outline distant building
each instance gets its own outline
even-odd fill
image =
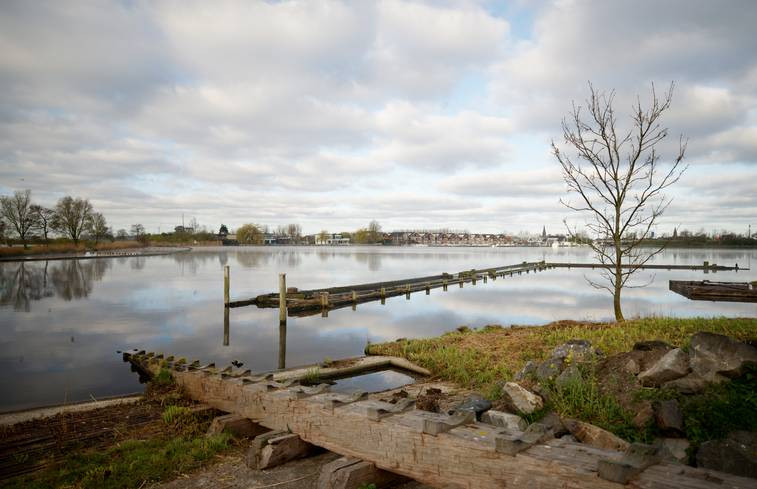
[[[343,237],[340,233],[332,233],[321,236],[322,235],[316,235],[315,240],[315,245],[349,245],[351,240],[347,237]]]
[[[192,227],[187,227],[180,225],[179,226],[175,226],[174,231],[175,233],[180,234],[184,233],[189,234],[193,234],[194,230]]]

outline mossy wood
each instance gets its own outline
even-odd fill
[[[162,368],[172,368],[175,380],[192,397],[219,409],[246,417],[268,428],[297,434],[302,440],[338,453],[370,462],[379,468],[403,475],[436,487],[479,488],[525,487],[552,488],[607,488],[634,487],[741,488],[754,487],[753,480],[710,471],[657,463],[643,470],[626,485],[605,480],[598,476],[599,460],[621,460],[621,452],[598,449],[560,439],[540,440],[514,455],[497,450],[497,440],[513,433],[470,419],[462,420],[441,414],[412,410],[385,411],[382,416],[367,416],[377,401],[367,400],[360,394],[327,393],[327,385],[311,388],[273,381],[268,377],[254,377],[232,371],[219,375],[215,369],[189,370],[186,365],[167,364],[154,356],[134,354],[126,357],[140,369],[155,374]]]

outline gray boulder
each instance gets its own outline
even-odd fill
[[[529,360],[523,367],[520,371],[515,374],[514,379],[516,382],[525,380],[527,378],[535,375],[538,366],[536,362]]]
[[[677,400],[667,400],[656,403],[655,410],[655,420],[662,433],[669,436],[679,436],[683,434],[683,417]]]
[[[513,414],[495,410],[488,410],[481,415],[481,421],[492,425],[505,428],[510,431],[519,432],[525,431],[528,426],[527,422],[519,416]]]
[[[708,385],[713,382],[717,382],[728,379],[716,373],[710,380],[706,380],[698,374],[693,372],[685,376],[662,384],[663,388],[673,389],[684,394],[693,394],[701,391]]]
[[[660,438],[655,440],[653,445],[658,449],[658,454],[665,460],[685,464],[688,462],[689,457],[687,451],[690,446],[690,442],[684,438]]]
[[[588,340],[580,339],[572,339],[556,347],[553,351],[551,358],[556,359],[568,359],[569,363],[588,361],[594,357],[595,351]]]
[[[582,375],[580,369],[575,365],[569,365],[555,380],[555,385],[560,389],[565,389],[569,385],[574,384],[582,380]]]
[[[572,419],[563,419],[564,425],[576,439],[583,443],[599,448],[621,451],[625,451],[629,447],[629,443],[613,434],[599,427],[587,423]]]
[[[757,364],[757,348],[735,340],[726,336],[712,333],[700,332],[692,336],[690,346],[691,357],[690,364],[692,370],[705,380],[716,382],[723,380],[718,375],[735,378],[743,374],[748,364]]]
[[[502,398],[508,408],[513,411],[525,414],[530,414],[537,410],[543,408],[543,401],[541,397],[529,391],[518,384],[513,382],[507,382],[503,387],[503,393]]]
[[[696,455],[697,466],[708,469],[716,470],[740,476],[757,478],[757,433],[740,431],[731,433],[725,440],[713,440],[702,443]]]
[[[556,378],[563,370],[565,363],[564,358],[549,358],[537,366],[535,373],[535,377],[540,381],[550,380]]]
[[[689,371],[689,359],[687,354],[678,347],[668,352],[648,369],[638,375],[639,382],[646,386],[658,386],[664,383],[685,376]]]
[[[478,420],[480,420],[483,413],[491,409],[492,405],[491,401],[487,400],[483,396],[474,393],[469,396],[459,405],[448,412],[449,415],[469,412],[473,412]]]

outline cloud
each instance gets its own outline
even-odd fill
[[[386,0],[374,3],[323,1],[137,2],[3,2],[0,11],[0,194],[31,187],[35,199],[47,205],[66,193],[90,198],[117,229],[141,221],[153,232],[173,226],[184,212],[215,229],[223,222],[234,227],[246,222],[301,222],[307,232],[362,226],[376,218],[387,228],[454,227],[496,232],[506,227],[538,231],[544,223],[557,228],[565,212],[556,201],[565,192],[547,147],[571,101],[584,98],[589,78],[600,88],[616,88],[618,107],[625,111],[638,92],[643,96],[653,80],[660,87],[677,80],[673,107],[665,121],[672,133],[662,152],[671,154],[678,132],[688,135],[691,165],[717,172],[723,163],[743,181],[755,180],[757,106],[757,44],[750,22],[755,6],[748,1],[724,8],[706,1],[592,5],[569,1],[531,3],[502,9],[490,2]],[[686,179],[670,212],[673,220],[725,217],[722,226],[741,226],[756,211],[748,188],[714,184],[703,208],[685,196]],[[695,217],[678,203],[697,210]]]

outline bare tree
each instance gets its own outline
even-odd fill
[[[67,196],[60,199],[56,205],[55,212],[54,227],[63,234],[72,239],[75,245],[77,245],[82,233],[85,229],[92,215],[93,209],[91,204],[87,199],[75,198]]]
[[[131,233],[134,238],[143,245],[147,245],[148,239],[144,226],[141,224],[133,224],[131,227]]]
[[[300,240],[302,232],[301,226],[298,224],[288,224],[286,227],[286,235],[290,237],[292,241],[292,243],[296,243]]]
[[[36,224],[36,214],[32,211],[31,196],[31,191],[27,189],[23,191],[17,191],[11,196],[4,196],[0,197],[0,216],[6,221],[19,237],[23,244],[24,248],[28,248],[27,241],[27,237],[30,231],[33,230]]]
[[[686,147],[685,141],[680,137],[677,153],[670,165],[663,165],[655,147],[668,136],[668,129],[660,126],[660,118],[670,106],[674,84],[660,98],[652,85],[650,105],[645,108],[638,97],[632,107],[631,128],[626,131],[617,129],[615,112],[613,108],[614,91],[607,94],[596,91],[589,83],[590,96],[586,103],[586,113],[574,103],[570,116],[562,122],[564,142],[577,153],[574,158],[563,153],[553,141],[552,146],[553,154],[561,165],[563,178],[568,187],[568,192],[577,194],[577,204],[561,199],[561,203],[571,210],[587,213],[591,218],[586,227],[595,239],[590,245],[603,266],[602,275],[606,284],[588,280],[592,286],[608,290],[613,296],[616,321],[624,320],[621,308],[621,289],[633,286],[628,283],[630,277],[663,248],[647,248],[640,246],[648,237],[653,226],[671,202],[662,192],[678,181],[686,167],[682,165]],[[565,222],[571,237],[577,236],[576,230]]]
[[[109,229],[106,220],[102,214],[98,212],[93,213],[87,224],[87,230],[91,237],[94,238],[95,246],[97,246],[99,240],[105,237],[109,234]]]
[[[376,243],[380,241],[382,237],[381,230],[381,225],[375,220],[371,220],[368,226],[369,238],[372,243]]]
[[[41,232],[47,244],[49,241],[49,234],[52,230],[55,217],[55,210],[38,205],[32,205],[31,210],[35,216],[35,229]]]

